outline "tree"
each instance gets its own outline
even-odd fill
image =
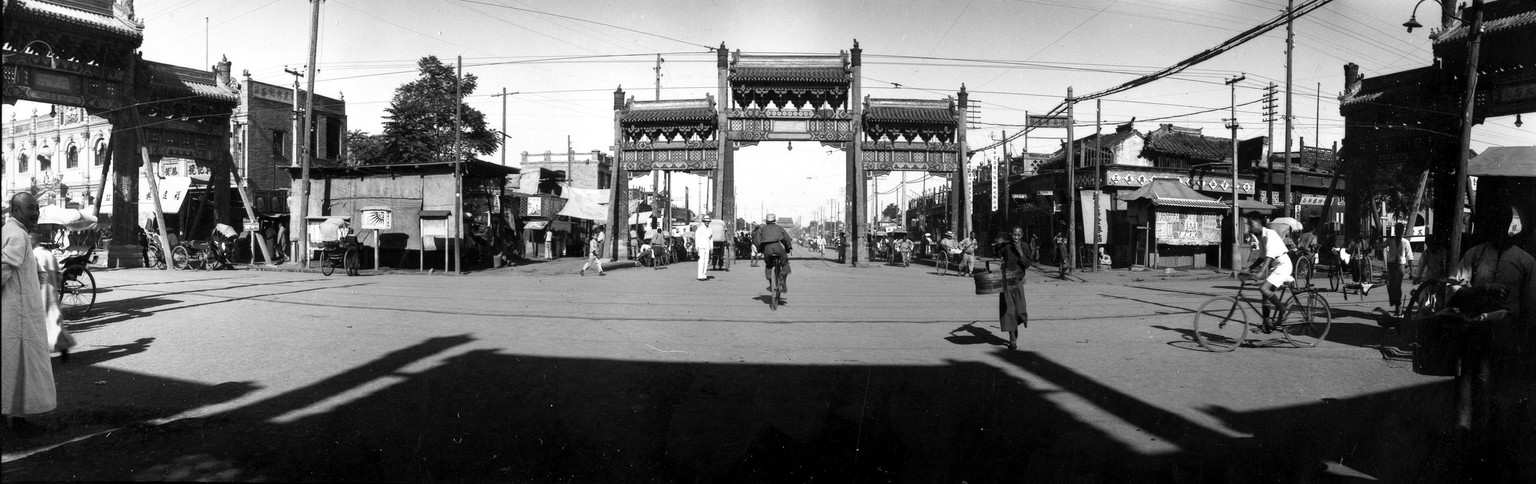
[[[888,205],[882,210],[882,214],[885,219],[896,220],[900,215],[900,209],[893,203]]]
[[[385,138],[380,135],[371,135],[361,130],[351,130],[346,134],[347,156],[346,162],[348,166],[358,166],[385,163],[384,158],[387,152]]]
[[[493,153],[501,141],[496,133],[487,128],[484,114],[463,102],[477,88],[477,77],[472,74],[465,75],[460,83],[459,98],[455,94],[456,75],[453,67],[444,64],[435,56],[427,56],[418,61],[420,77],[399,87],[388,109],[382,138],[386,149],[383,161],[389,163],[436,161],[452,161],[454,157],[454,113],[456,104],[461,110],[462,137],[463,149],[456,155],[463,159],[471,159],[475,156]]]

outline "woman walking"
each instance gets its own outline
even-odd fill
[[[1027,327],[1028,318],[1027,305],[1023,289],[1025,270],[1033,264],[1024,240],[1023,229],[1015,225],[1012,230],[1009,240],[1000,244],[996,247],[1003,257],[1002,271],[1004,275],[1003,290],[1000,296],[1000,328],[1009,334],[1008,349],[1016,349],[1019,327]]]

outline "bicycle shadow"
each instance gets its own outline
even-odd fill
[[[1153,325],[1152,328],[1179,333],[1183,339],[1178,341],[1172,341],[1165,343],[1173,347],[1193,351],[1216,353],[1220,352],[1208,349],[1199,344],[1195,330],[1188,328],[1175,328],[1159,325]],[[1265,334],[1254,334],[1250,332],[1245,340],[1240,342],[1235,341],[1227,342],[1233,346],[1248,348],[1301,348],[1287,341],[1282,337],[1273,337],[1261,340],[1256,338]]]
[[[760,302],[765,305],[770,305],[772,296],[767,294],[753,297],[752,299]],[[789,302],[787,296],[781,296],[778,305],[781,306],[785,306],[789,305]]]
[[[961,345],[966,345],[985,344],[995,346],[1007,346],[1007,340],[993,333],[988,329],[976,326],[980,321],[973,321],[957,328],[951,331],[944,339],[954,344]],[[957,334],[955,333],[963,331],[968,334]]]

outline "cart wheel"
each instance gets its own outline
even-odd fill
[[[171,258],[172,266],[177,270],[189,270],[191,267],[191,257],[184,246],[176,246],[171,249]]]
[[[358,251],[354,248],[348,248],[344,254],[343,261],[347,275],[350,276],[354,276],[358,275],[359,267],[360,262],[358,258]]]
[[[146,251],[149,261],[147,267],[149,268],[165,270],[167,266],[165,258],[162,249],[158,246],[151,245]]]
[[[337,265],[331,252],[327,251],[322,253],[321,260],[321,271],[324,276],[329,276],[333,274]]]
[[[60,305],[64,316],[71,319],[79,318],[90,311],[94,304],[96,296],[96,286],[94,277],[88,269],[81,269],[80,273],[73,277],[66,278],[59,289]]]

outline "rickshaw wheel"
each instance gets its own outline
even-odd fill
[[[321,261],[321,271],[324,276],[330,276],[335,272],[336,264],[330,251],[326,251],[322,253],[320,263]]]
[[[171,258],[172,266],[177,270],[187,270],[191,268],[191,258],[186,248],[182,246],[177,246],[171,249]]]
[[[346,272],[348,276],[354,276],[358,275],[359,268],[358,251],[354,248],[348,248],[345,253],[343,260]]]

